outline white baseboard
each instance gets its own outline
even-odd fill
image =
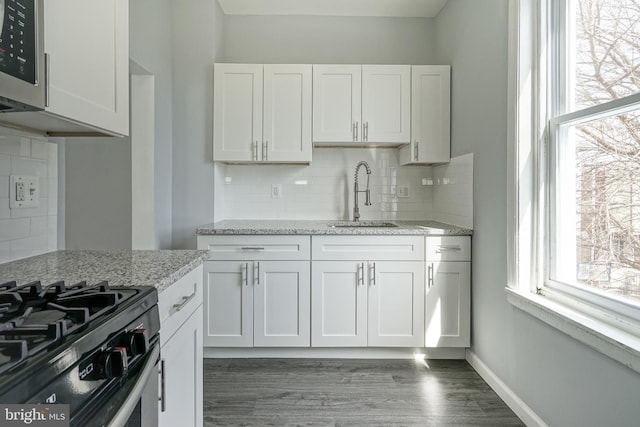
[[[509,407],[528,427],[548,427],[548,425],[522,400],[475,354],[470,350],[466,350],[466,360]]]
[[[465,348],[377,348],[373,347],[361,348],[226,348],[204,347],[204,358],[313,358],[380,359],[413,359],[417,356],[432,359],[465,359]]]

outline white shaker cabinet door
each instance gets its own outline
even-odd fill
[[[203,426],[203,390],[202,380],[203,346],[201,335],[203,309],[201,305],[161,349],[162,364],[164,383],[164,393],[159,415],[159,427],[172,427],[177,426],[194,427]]]
[[[362,87],[361,82],[361,73],[362,67],[358,65],[313,65],[313,141],[317,143],[329,143],[358,142],[362,141],[361,100]]]
[[[204,265],[205,289],[204,297],[205,313],[203,339],[205,346],[216,347],[253,347],[253,301],[254,287],[252,283],[252,262],[244,261],[206,261]]]
[[[312,90],[312,65],[264,65],[263,124],[262,161],[273,162],[310,162],[312,155],[311,124]]]
[[[310,340],[310,263],[306,261],[253,261],[254,281],[254,347],[309,347]]]
[[[427,289],[425,317],[426,315],[425,328],[426,347],[470,347],[470,262],[450,261],[442,262],[427,262]]]
[[[368,266],[368,345],[374,347],[424,347],[424,262],[393,262],[369,261]]]
[[[45,110],[49,113],[119,135],[129,135],[129,0],[45,0],[44,4],[45,20],[45,50],[48,60],[48,104]]]
[[[366,262],[348,261],[313,261],[312,269],[312,347],[367,347],[367,295]]]
[[[262,159],[262,140],[263,66],[254,64],[214,64],[214,161],[258,161]]]
[[[411,136],[411,67],[407,65],[362,65],[362,103],[363,141],[367,143],[409,143]]]
[[[400,164],[422,164],[445,163],[450,161],[450,74],[451,70],[450,66],[428,66],[412,66],[412,96],[411,121],[412,133],[411,144],[400,151]]]

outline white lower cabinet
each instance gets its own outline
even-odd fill
[[[470,236],[452,236],[450,237],[426,237],[426,243],[427,253],[426,258],[427,282],[425,316],[425,347],[470,347],[470,301],[471,297],[470,280]]]
[[[203,423],[203,363],[203,346],[202,335],[203,313],[202,283],[203,271],[201,265],[159,294],[161,357],[159,427],[185,426],[201,427]]]
[[[323,347],[407,347],[424,346],[424,238],[419,236],[313,236],[312,241],[312,346]]]
[[[207,316],[205,323],[205,346],[218,347],[293,347],[309,346],[310,290],[310,277],[309,262],[301,261],[205,261]]]
[[[310,236],[198,236],[198,249],[208,249],[211,257],[205,263],[205,296],[204,345],[208,347],[308,347],[310,343]]]
[[[398,347],[424,346],[424,262],[378,261],[314,261],[312,281],[312,347]]]

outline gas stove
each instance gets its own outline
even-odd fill
[[[158,332],[160,327],[157,305],[157,291],[150,287],[124,287],[110,288],[107,282],[67,284],[63,281],[46,284],[35,282],[20,285],[15,281],[0,284],[0,403],[23,404],[70,404],[71,425],[106,424],[115,414],[104,409],[114,405],[106,403],[117,393],[131,387],[146,365],[157,363]]]

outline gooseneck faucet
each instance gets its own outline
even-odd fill
[[[371,170],[367,162],[361,160],[357,165],[355,170],[354,191],[354,202],[353,221],[358,222],[360,218],[358,203],[358,192],[365,192],[366,196],[365,202],[365,206],[370,206],[371,204],[370,198],[369,179],[371,172]],[[359,170],[361,166],[365,167],[367,175],[367,185],[366,190],[359,190],[358,177]]]

